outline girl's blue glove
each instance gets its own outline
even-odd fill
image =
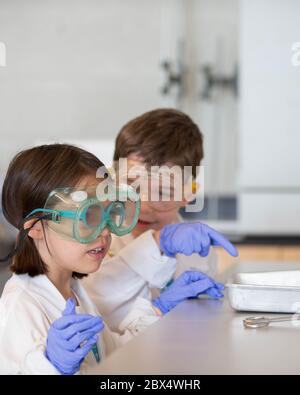
[[[76,314],[75,308],[76,306],[74,299],[68,299],[62,317],[56,320],[50,327],[48,333],[46,351],[46,357],[55,367],[61,374],[68,375],[72,375],[78,371],[83,360],[98,339],[97,333],[101,332],[104,328],[104,326],[102,318],[98,316],[97,317],[90,315]]]
[[[159,309],[164,314],[168,312],[183,301],[189,298],[194,298],[202,294],[206,294],[214,299],[218,299],[224,296],[221,291],[224,290],[224,285],[215,281],[202,272],[196,271],[186,271],[179,276],[158,298],[153,301],[153,305]]]
[[[186,255],[190,255],[194,253],[197,253],[203,257],[208,255],[211,246],[221,246],[231,255],[235,257],[238,256],[238,251],[225,237],[215,230],[206,225],[199,222],[193,223],[186,223],[172,224],[164,226],[160,232],[160,247],[164,254],[173,258],[178,253]]]

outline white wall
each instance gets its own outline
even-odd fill
[[[159,73],[161,6],[161,0],[71,0],[0,0],[0,41],[6,43],[7,57],[7,66],[0,69],[0,170],[6,167],[9,158],[13,152],[36,141],[55,140],[60,137],[74,139],[114,138],[123,123],[142,112],[160,105],[159,82]]]
[[[159,106],[173,106],[177,104],[173,96],[163,98],[160,94],[162,75],[159,64],[164,59],[176,60],[178,39],[184,39],[186,43],[185,63],[189,71],[187,97],[181,105],[199,124],[205,135],[206,190],[225,192],[235,190],[237,114],[237,102],[229,95],[218,98],[219,102],[205,103],[199,99],[201,84],[199,70],[200,65],[208,61],[214,63],[219,72],[231,72],[237,57],[237,0],[132,0],[0,0],[0,41],[6,43],[7,55],[7,68],[0,68],[0,173],[5,168],[12,154],[19,149],[38,141],[92,139],[113,139],[123,123],[140,113]],[[222,65],[218,65],[216,41],[221,38],[225,48]]]

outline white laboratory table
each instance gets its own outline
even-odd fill
[[[116,351],[94,369],[90,374],[151,374],[155,375],[160,374],[300,374],[300,326],[296,327],[288,322],[274,325],[267,328],[255,329],[244,329],[242,319],[254,313],[235,313],[228,304],[227,299],[223,301],[206,300],[189,300],[181,304],[138,336]]]

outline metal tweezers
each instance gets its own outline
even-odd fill
[[[278,322],[291,321],[299,321],[300,319],[300,314],[292,314],[294,315],[290,315],[275,317],[273,318],[261,316],[257,316],[249,317],[243,320],[243,321],[245,328],[250,328],[254,329],[261,328],[269,326],[269,324]]]

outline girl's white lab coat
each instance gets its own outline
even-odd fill
[[[0,300],[0,354],[1,358],[0,369],[0,374],[60,374],[45,356],[46,341],[49,328],[54,321],[61,317],[66,304],[65,299],[51,282],[46,275],[40,275],[33,277],[26,275],[14,275],[6,284]],[[133,313],[129,313],[123,321],[120,330],[125,334],[121,336],[110,331],[107,326],[99,335],[98,348],[102,359],[120,345],[141,331],[145,327],[158,319],[158,318],[149,301],[138,299],[133,307]],[[94,315],[100,315],[98,310],[80,283],[82,281],[72,279],[72,289],[78,300],[77,312]],[[81,365],[79,374],[88,373],[88,368],[93,366],[97,363],[91,351]]]
[[[83,283],[94,302],[102,312],[107,323],[115,331],[120,331],[120,324],[129,311],[133,311],[136,298],[139,297],[151,301],[154,297],[159,295],[159,291],[165,287],[171,279],[176,277],[186,270],[198,270],[213,276],[217,273],[217,259],[215,253],[210,253],[207,258],[200,257],[197,253],[190,256],[185,256],[181,254],[177,254],[176,258],[171,258],[161,254],[160,250],[153,236],[153,231],[150,230],[135,238],[131,234],[121,237],[116,237],[113,235],[110,253],[111,258],[106,258],[97,272],[84,279]]]

